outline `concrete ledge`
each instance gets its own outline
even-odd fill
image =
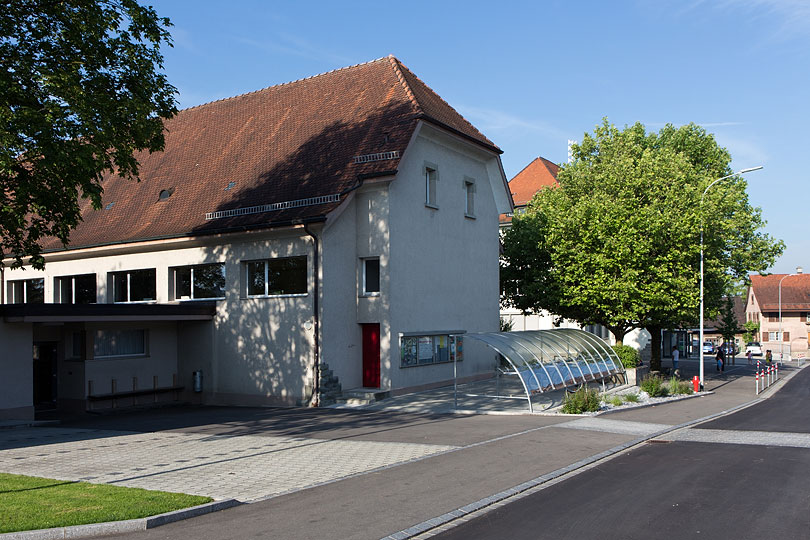
[[[16,532],[0,534],[0,540],[46,540],[88,538],[144,530],[153,528],[170,523],[222,510],[244,504],[234,499],[220,500],[201,505],[154,516],[122,521],[101,523]]]
[[[644,365],[634,368],[626,368],[627,384],[635,386],[638,386],[643,379],[650,373],[649,365]]]

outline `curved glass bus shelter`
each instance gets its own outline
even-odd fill
[[[475,339],[485,343],[505,358],[511,369],[506,371],[507,374],[517,375],[525,391],[530,411],[533,412],[532,395],[575,386],[594,381],[604,381],[615,376],[623,376],[624,368],[615,352],[604,340],[584,330],[569,328],[558,328],[546,330],[478,333],[468,333],[463,335],[463,339]]]

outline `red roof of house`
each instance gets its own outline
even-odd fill
[[[557,186],[557,175],[559,171],[559,166],[548,160],[542,157],[538,157],[529,164],[514,177],[508,183],[513,199],[515,208],[526,206],[537,192],[544,187]],[[511,216],[500,215],[500,223],[506,223],[511,222]]]
[[[419,120],[435,124],[495,153],[502,153],[497,147],[393,56],[182,110],[165,124],[165,151],[140,154],[140,183],[107,174],[103,181],[104,193],[102,210],[94,211],[88,201],[83,201],[83,221],[71,235],[71,248],[280,225],[296,220],[322,218],[338,206],[348,190],[357,185],[359,176],[394,173]],[[206,213],[225,212],[224,218],[206,219]],[[45,247],[58,250],[62,246],[56,239]],[[171,195],[161,200],[161,192]]]
[[[781,307],[783,312],[787,310],[796,311],[810,311],[810,274],[800,274],[791,276],[790,274],[772,274],[767,276],[755,275],[750,276],[752,289],[762,312],[777,312],[779,308],[779,283],[781,279]]]

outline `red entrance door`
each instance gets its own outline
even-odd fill
[[[362,338],[363,370],[363,386],[370,388],[380,388],[380,326],[377,322],[373,324],[361,324],[363,333]]]

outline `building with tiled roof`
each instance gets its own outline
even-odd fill
[[[509,183],[509,187],[514,203],[514,213],[520,213],[524,211],[535,194],[541,189],[558,185],[557,183],[558,165],[542,157],[537,157],[514,177]],[[508,226],[511,222],[513,213],[505,213],[499,219],[502,226]]]
[[[5,347],[0,366],[8,376],[0,384],[0,415],[32,416],[35,407],[105,408],[167,398],[210,403],[268,405],[317,403],[329,389],[366,387],[383,392],[400,392],[453,379],[451,360],[463,350],[462,378],[491,371],[491,355],[478,355],[474,344],[456,348],[451,334],[498,328],[498,216],[513,210],[500,159],[501,150],[393,56],[183,110],[166,123],[165,151],[139,155],[141,182],[105,176],[102,210],[95,211],[84,201],[83,220],[71,236],[70,245],[46,244],[46,270],[5,270],[1,289],[5,305],[0,307],[0,337]],[[34,343],[37,357],[32,372],[30,352]]]
[[[810,333],[810,275],[806,274],[799,268],[795,274],[751,275],[745,311],[746,321],[758,323],[760,340],[763,351],[771,349],[775,355],[783,351],[786,356],[789,352],[793,358],[803,358],[807,355]]]

